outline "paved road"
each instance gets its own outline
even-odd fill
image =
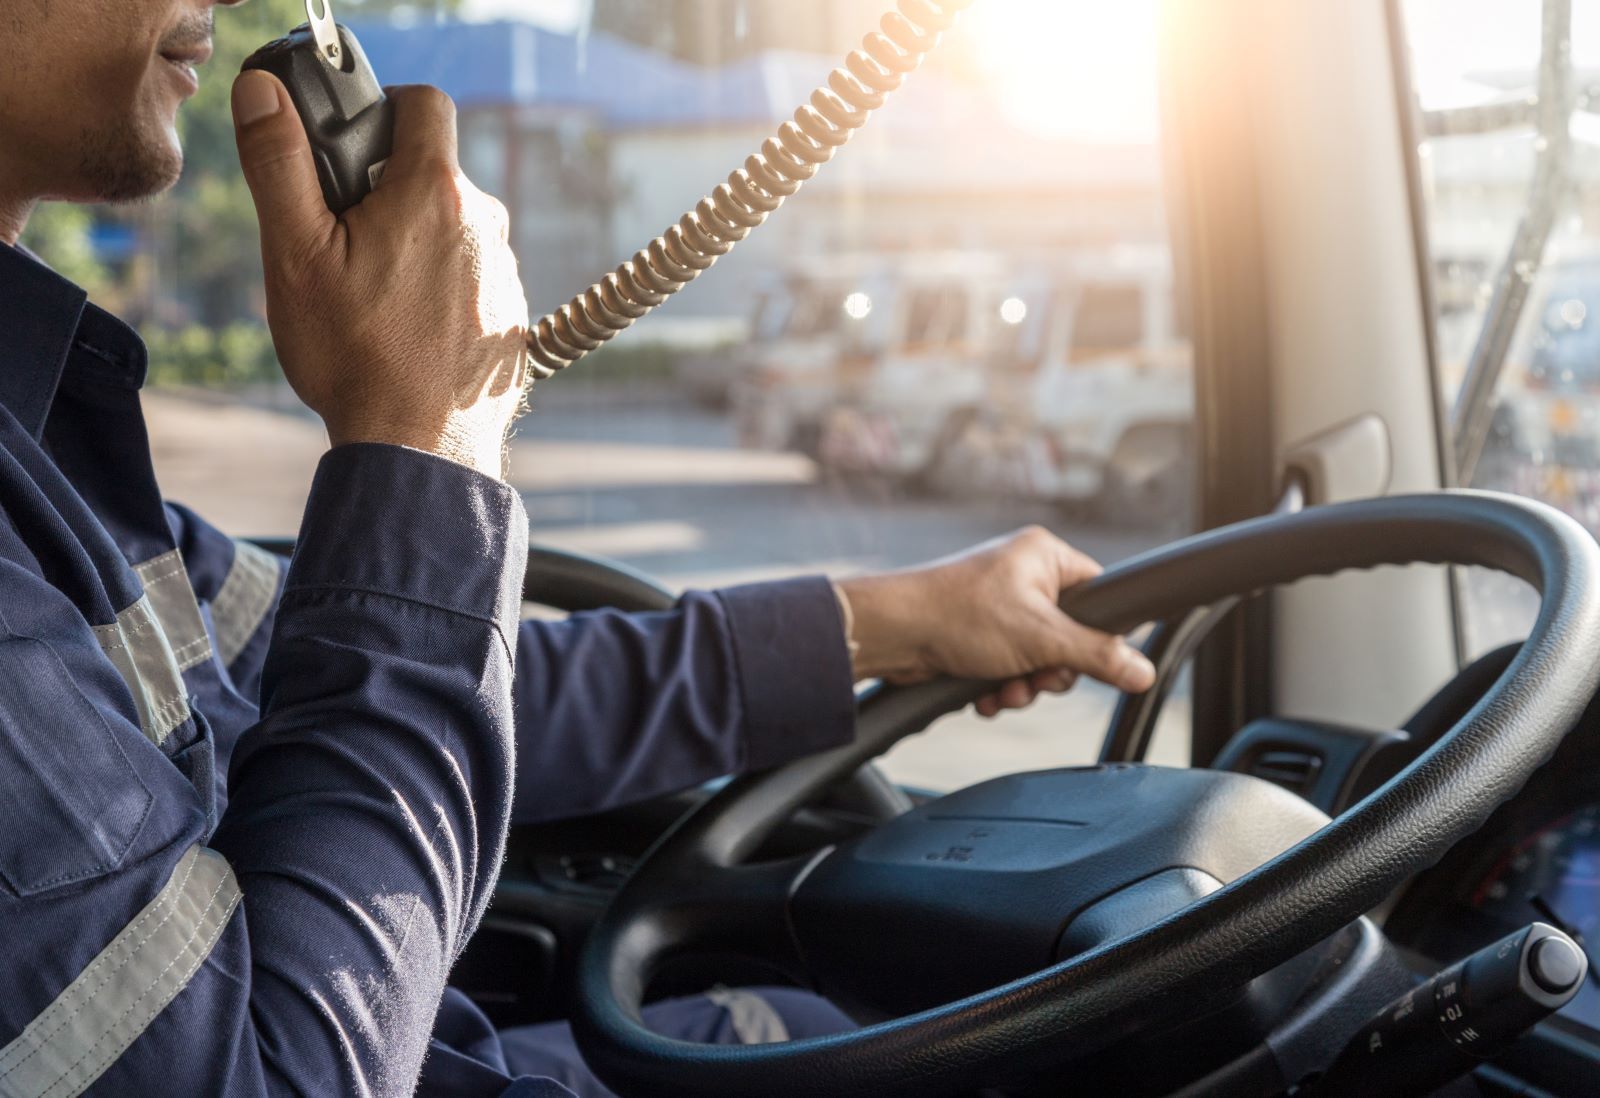
[[[692,406],[668,392],[634,392],[623,402],[618,386],[565,381],[535,395],[534,412],[522,422],[512,448],[511,481],[526,499],[535,541],[621,560],[678,587],[723,585],[808,571],[836,574],[905,565],[948,553],[1031,522],[1047,524],[1104,562],[1115,561],[1163,540],[1157,531],[1068,525],[1054,507],[1015,501],[958,501],[902,498],[889,491],[849,490],[820,481],[814,465],[800,456],[740,451],[726,417]],[[167,494],[192,506],[235,534],[288,534],[296,530],[312,468],[326,444],[318,422],[284,404],[225,402],[202,395],[151,393],[145,399],[159,475]],[[1087,687],[997,722],[957,714],[898,748],[887,761],[892,774],[902,780],[943,788],[1018,769],[1089,761],[1094,754],[1114,697],[1106,689]],[[1181,761],[1188,692],[1179,691],[1156,757]]]

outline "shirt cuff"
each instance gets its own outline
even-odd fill
[[[298,590],[335,588],[368,591],[417,602],[496,624],[512,640],[520,613],[522,581],[527,559],[528,524],[521,499],[511,487],[461,464],[424,452],[394,445],[359,443],[336,447],[323,456],[315,475],[285,588],[286,597]]]
[[[727,613],[744,713],[747,769],[764,769],[792,759],[848,743],[855,735],[855,698],[851,664],[839,602],[828,579],[819,576],[724,589],[716,593]]]

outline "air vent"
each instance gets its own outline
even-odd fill
[[[1309,796],[1323,765],[1323,760],[1319,755],[1300,750],[1263,750],[1255,759],[1249,769],[1249,774],[1278,785],[1301,796]]]

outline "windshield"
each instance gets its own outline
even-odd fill
[[[1076,307],[1072,335],[1072,358],[1076,360],[1097,358],[1120,352],[1125,353],[1140,346],[1145,340],[1145,325],[1143,295],[1138,285],[1092,284],[1084,287]]]
[[[1195,476],[1189,439],[1193,384],[1186,367],[1134,377],[1117,356],[1138,346],[1175,345],[1171,276],[1102,272],[1171,271],[1157,132],[1156,0],[981,0],[933,55],[818,176],[702,278],[599,352],[535,389],[511,447],[510,480],[526,501],[535,543],[616,559],[678,588],[731,585],[815,571],[839,575],[911,565],[1038,522],[1109,564],[1186,531]],[[385,83],[433,82],[457,101],[463,170],[509,208],[512,239],[535,318],[561,304],[674,223],[778,128],[893,4],[893,0],[365,0],[334,0]],[[165,492],[236,535],[293,535],[324,434],[283,384],[265,322],[254,213],[237,167],[228,108],[229,80],[247,53],[305,18],[302,0],[257,0],[216,12],[216,55],[181,117],[188,169],[175,190],[147,207],[41,209],[25,241],[141,329],[151,349],[152,381],[145,403]],[[1088,685],[991,725],[965,713],[906,743],[886,762],[891,776],[934,789],[965,785],[986,775],[1093,760],[1115,696]],[[1156,757],[1185,758],[1188,702],[1180,685]]]
[[[1438,366],[1461,484],[1540,497],[1600,531],[1600,421],[1594,399],[1600,379],[1600,223],[1589,199],[1600,164],[1600,93],[1600,4],[1593,0],[1402,0],[1421,137],[1417,151],[1431,261]],[[1532,589],[1499,573],[1471,570],[1464,576],[1464,624],[1470,654],[1525,636],[1538,605]],[[1469,36],[1456,32],[1465,22],[1477,29]]]

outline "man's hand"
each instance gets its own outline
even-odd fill
[[[1039,693],[1069,690],[1082,673],[1126,691],[1141,692],[1152,687],[1156,674],[1148,660],[1120,638],[1079,625],[1057,607],[1060,592],[1101,573],[1100,565],[1041,528],[1032,527],[950,558],[906,571],[840,581],[854,616],[856,677],[912,682],[940,675],[1000,681],[1005,685],[976,704],[984,717],[1029,704]]]
[[[506,430],[521,406],[526,372],[527,304],[507,237],[507,211],[468,182],[458,166],[454,104],[440,91],[422,86],[391,89],[396,122],[392,155],[378,189],[339,220],[328,210],[321,195],[308,140],[285,89],[272,75],[251,70],[234,82],[233,108],[241,162],[259,214],[269,321],[280,362],[293,389],[325,422],[332,443],[385,442],[430,451],[499,478]]]

